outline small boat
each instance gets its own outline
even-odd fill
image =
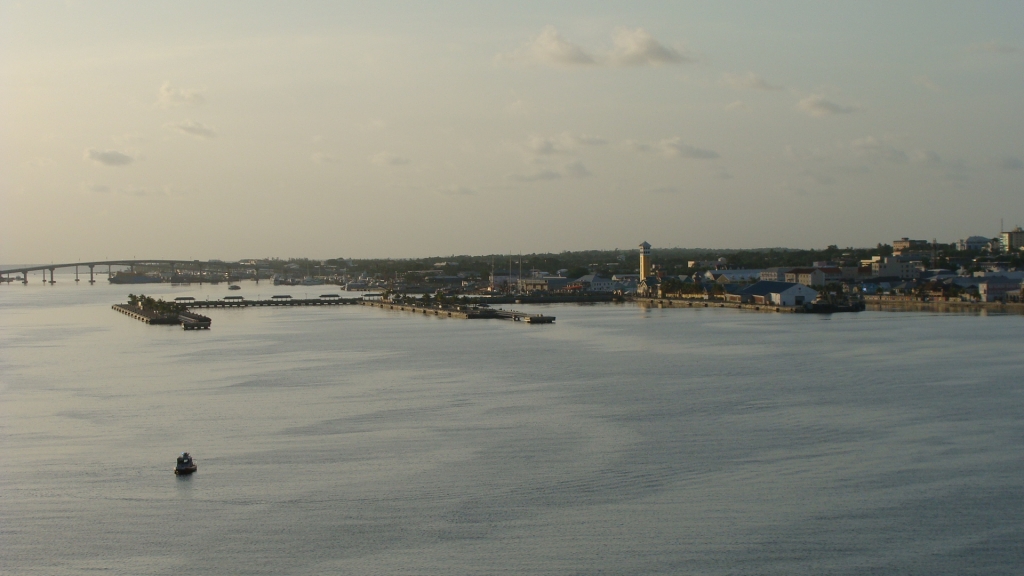
[[[229,288],[229,290],[239,290],[242,288],[238,285],[230,285]]]
[[[177,462],[174,471],[175,475],[186,475],[191,474],[197,471],[197,464],[188,452],[184,452],[177,458]]]

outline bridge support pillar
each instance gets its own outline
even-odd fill
[[[75,279],[76,284],[78,281],[79,283],[79,268],[76,264],[75,269],[76,276]]]
[[[50,280],[49,282],[51,285],[55,283],[54,278],[54,268],[50,268],[49,270],[50,274]],[[45,281],[45,272],[44,274],[44,283]]]
[[[23,278],[22,283],[27,285],[28,283],[28,273],[27,271],[23,273]]]
[[[94,276],[94,265],[89,264],[89,268],[90,274],[90,278],[89,282],[90,284],[94,284],[95,283]]]

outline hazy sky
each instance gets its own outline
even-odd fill
[[[3,217],[0,263],[41,262],[110,258],[390,257],[635,247],[643,239],[657,247],[870,246],[905,236],[950,241],[1024,223],[1024,2],[588,2],[139,2],[0,2],[0,207]]]

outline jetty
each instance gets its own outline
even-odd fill
[[[137,306],[122,304],[114,304],[112,309],[147,324],[160,325],[181,325],[186,330],[209,329],[213,321],[208,317],[188,311],[169,314],[165,314],[143,309]]]
[[[218,300],[190,300],[183,302],[190,308],[227,308],[301,306],[334,306],[359,304],[362,300],[358,298],[342,298],[332,294],[322,296],[318,298],[293,298],[289,295],[283,295],[273,296],[268,299],[246,299],[240,296],[228,296]]]
[[[518,311],[497,309],[468,305],[427,305],[411,303],[391,302],[376,300],[361,300],[359,304],[386,310],[403,311],[417,314],[466,319],[500,319],[524,322],[530,324],[549,324],[555,322],[555,317],[538,314],[530,314]]]

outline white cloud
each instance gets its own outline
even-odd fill
[[[667,155],[693,159],[715,159],[720,157],[718,153],[712,150],[699,148],[682,143],[680,136],[659,141],[659,146]]]
[[[556,171],[550,170],[542,170],[528,174],[515,174],[510,176],[511,179],[522,182],[532,182],[556,180],[562,178],[562,174]]]
[[[202,91],[195,89],[178,89],[171,86],[170,82],[166,82],[160,87],[157,105],[162,108],[170,108],[189,105],[201,105],[206,101]]]
[[[542,64],[558,66],[588,66],[597,64],[596,59],[580,46],[566,39],[560,35],[554,26],[548,25],[542,31],[538,37],[514,52],[499,55],[496,60],[504,62],[518,62],[532,64]]]
[[[98,150],[90,148],[85,150],[83,156],[84,158],[103,165],[110,166],[123,166],[131,164],[135,159],[131,156],[115,150]]]
[[[577,160],[569,163],[565,165],[565,175],[576,178],[584,178],[592,175],[591,173],[582,162]]]
[[[641,28],[632,29],[620,28],[612,35],[613,49],[606,53],[590,51],[560,35],[555,27],[548,25],[542,31],[538,37],[512,52],[499,54],[494,61],[501,63],[517,63],[563,67],[612,66],[641,66],[671,64],[694,62],[696,58],[661,43],[645,30]]]
[[[165,128],[172,129],[184,134],[200,138],[207,139],[212,138],[216,136],[216,132],[211,128],[198,122],[189,120],[174,122],[165,124]]]
[[[1006,44],[996,40],[993,40],[985,43],[977,44],[971,46],[971,51],[978,52],[984,52],[1000,54],[1007,54],[1017,52],[1017,47],[1012,45]]]
[[[609,58],[611,63],[622,66],[637,66],[670,64],[695,61],[694,59],[660,43],[642,28],[631,29],[621,28],[615,32],[613,37],[614,47]]]
[[[782,86],[775,85],[771,84],[761,77],[749,71],[747,74],[742,75],[725,73],[723,76],[723,81],[730,86],[739,90],[749,89],[753,90],[772,91],[783,90]]]
[[[410,164],[411,160],[409,158],[393,154],[385,151],[386,152],[381,152],[371,157],[371,162],[379,166],[401,166]]]
[[[902,150],[896,148],[871,136],[862,138],[851,141],[850,148],[858,157],[873,161],[883,161],[895,163],[905,163],[908,159],[908,155]]]
[[[447,196],[473,196],[477,195],[476,190],[463,186],[457,186],[455,187],[450,187],[438,189],[438,193]]]
[[[813,94],[799,101],[799,108],[814,117],[823,117],[828,115],[843,114],[851,113],[856,111],[858,107],[839,104],[826,99],[823,95],[817,94]]]

